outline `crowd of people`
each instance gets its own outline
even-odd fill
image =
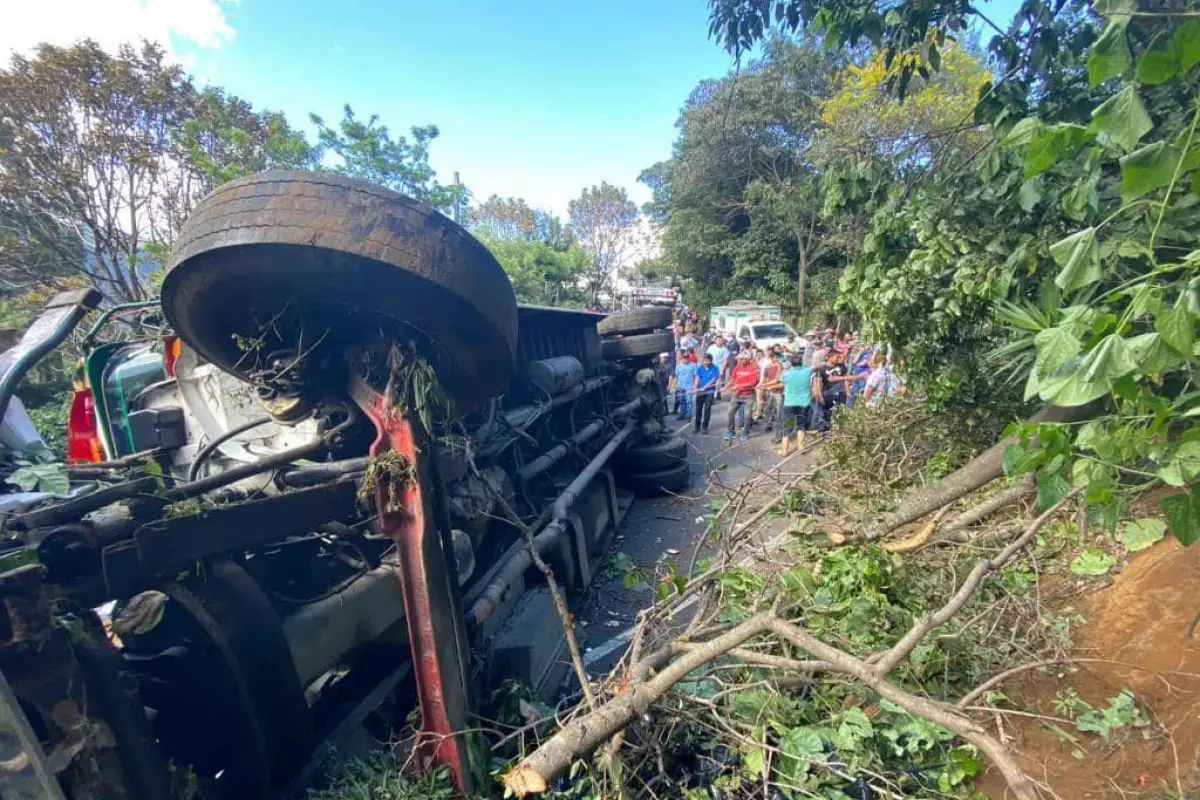
[[[904,385],[881,348],[865,343],[857,332],[838,334],[833,328],[809,330],[805,335],[789,335],[786,342],[763,349],[746,340],[737,340],[719,333],[698,333],[695,319],[685,316],[675,322],[675,351],[661,355],[674,413],[680,421],[691,421],[694,433],[708,433],[714,404],[727,397],[724,438],[748,440],[759,423],[786,455],[794,441],[798,449],[803,446],[806,431],[828,431],[840,410],[860,402],[872,407],[889,396],[904,392]]]

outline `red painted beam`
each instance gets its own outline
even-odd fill
[[[376,501],[381,527],[396,543],[401,578],[406,624],[408,629],[421,719],[421,729],[417,747],[422,771],[439,762],[447,766],[458,791],[469,797],[471,778],[465,735],[471,703],[465,643],[465,632],[454,574],[450,568],[443,536],[435,520],[429,463],[421,459],[422,434],[402,412],[389,406],[382,395],[358,385],[354,393],[356,401],[374,423],[378,434],[369,451],[373,458],[390,450],[404,457],[414,468],[414,479],[401,484],[381,477],[376,486]]]

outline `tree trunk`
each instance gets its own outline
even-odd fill
[[[797,294],[798,307],[801,313],[805,310],[806,296],[806,285],[808,265],[808,253],[803,237],[797,236],[798,253]]]
[[[866,530],[867,539],[878,539],[898,527],[918,519],[977,489],[1003,475],[1003,455],[1006,448],[1017,441],[1016,437],[1009,437],[1002,440],[951,474],[905,497],[894,511],[883,515]],[[1065,407],[1047,405],[1029,419],[1030,423],[1045,422],[1072,422],[1086,420],[1098,415],[1103,403],[1094,402],[1083,406]]]

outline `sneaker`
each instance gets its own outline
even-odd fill
[[[736,436],[734,432],[731,431],[726,433],[723,437],[723,439],[728,441],[732,441]]]
[[[751,437],[747,434],[742,434],[740,437],[741,441],[749,441]]]
[[[701,430],[702,435],[703,434],[707,434],[709,433],[709,429],[706,427]]]

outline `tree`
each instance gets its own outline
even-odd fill
[[[665,223],[662,247],[702,298],[710,294],[741,295],[804,307],[809,272],[824,259],[836,262],[836,254],[842,245],[823,216],[824,194],[817,165],[811,160],[819,137],[820,103],[830,92],[830,78],[843,63],[843,57],[811,42],[798,44],[773,39],[764,58],[719,81],[703,81],[689,96],[678,121],[679,134],[672,158],[643,172],[642,179],[655,193],[648,210]]]
[[[255,111],[248,103],[213,87],[199,92],[181,68],[166,63],[163,49],[151,44],[107,54],[93,42],[85,41],[67,49],[42,45],[31,58],[14,56],[9,69],[0,71],[0,277],[11,291],[35,284],[54,284],[68,276],[80,274],[113,300],[137,299],[150,292],[173,239],[194,204],[220,182],[269,168],[312,168],[320,155],[280,114]]]
[[[1033,476],[1041,508],[1052,506],[1074,488],[1111,529],[1131,495],[1160,483],[1180,489],[1159,504],[1184,544],[1200,541],[1199,396],[1192,390],[1200,305],[1200,242],[1194,232],[1200,224],[1200,77],[1200,21],[1190,17],[1191,4],[1172,1],[1133,15],[1129,4],[1068,2],[1027,1],[1007,30],[999,28],[986,49],[995,78],[983,84],[972,112],[987,134],[978,145],[950,141],[891,191],[865,198],[872,217],[863,246],[841,282],[842,301],[860,311],[869,330],[909,359],[910,374],[935,404],[953,401],[970,414],[996,414],[1003,390],[1044,412],[1013,428],[1006,443],[906,500],[882,528],[933,508],[1000,474]],[[762,38],[773,24],[794,31],[816,22],[833,47],[870,39],[882,49],[885,68],[900,64],[884,87],[899,98],[910,97],[941,68],[948,33],[986,19],[975,4],[949,3],[880,5],[832,0],[712,0],[712,31],[738,52]],[[1073,426],[1045,419],[1056,407],[1075,417]]]
[[[378,115],[372,115],[363,121],[348,104],[344,106],[342,120],[334,127],[326,124],[323,118],[315,113],[309,116],[317,127],[319,144],[340,160],[331,170],[335,173],[368,181],[412,197],[439,209],[459,216],[466,199],[465,189],[460,185],[444,185],[439,183],[428,159],[430,143],[440,134],[436,125],[410,127],[411,140],[402,135],[393,138],[388,127],[380,123]]]
[[[499,239],[484,238],[484,243],[501,264],[512,283],[515,294],[520,302],[537,305],[578,307],[583,305],[585,299],[584,284],[589,265],[589,255],[576,245],[561,249],[546,241],[519,238]]]
[[[610,290],[615,273],[629,247],[630,237],[638,215],[637,205],[629,200],[625,189],[603,182],[599,185],[584,189],[579,197],[569,202],[569,212],[571,228],[578,242],[589,254],[590,262],[586,277],[587,293],[591,304],[597,304],[600,294]]]
[[[674,266],[660,257],[642,259],[634,265],[631,271],[635,278],[654,283],[674,283],[677,276]]]
[[[467,212],[467,223],[469,228],[486,238],[496,240],[521,239],[528,241],[542,241],[559,250],[567,250],[573,242],[571,232],[558,217],[550,212],[530,207],[522,198],[503,198],[493,194],[487,200]]]
[[[5,197],[3,216],[9,235],[22,245],[16,251],[0,250],[0,254],[39,252],[54,265],[50,274],[82,273],[110,297],[125,300],[144,296],[142,243],[161,241],[157,224],[167,216],[161,190],[172,169],[177,168],[173,132],[181,127],[190,85],[181,69],[167,63],[163,48],[145,43],[140,49],[124,46],[112,57],[90,39],[67,49],[42,44],[31,58],[14,54],[8,69],[0,71],[0,196]],[[0,266],[11,274],[28,275],[27,266],[9,261]]]
[[[251,174],[273,169],[295,170],[314,169],[319,163],[320,149],[309,144],[303,133],[294,129],[283,114],[267,111],[255,111],[251,104],[216,87],[210,87],[191,96],[184,123],[175,138],[187,169],[181,171],[176,182],[166,187],[165,202],[170,203],[168,222],[171,227],[166,238],[171,239],[195,202],[222,183]]]
[[[886,89],[900,72],[904,59],[896,60],[888,67],[884,52],[876,50],[861,64],[849,63],[835,78],[836,92],[822,102],[820,111],[821,133],[819,144],[822,158],[829,164],[843,158],[865,163],[879,157],[900,174],[928,168],[937,154],[949,153],[966,143],[982,144],[987,138],[972,116],[981,88],[988,80],[988,74],[979,61],[961,45],[951,44],[942,51],[939,70],[926,78],[913,79],[902,102]]]

